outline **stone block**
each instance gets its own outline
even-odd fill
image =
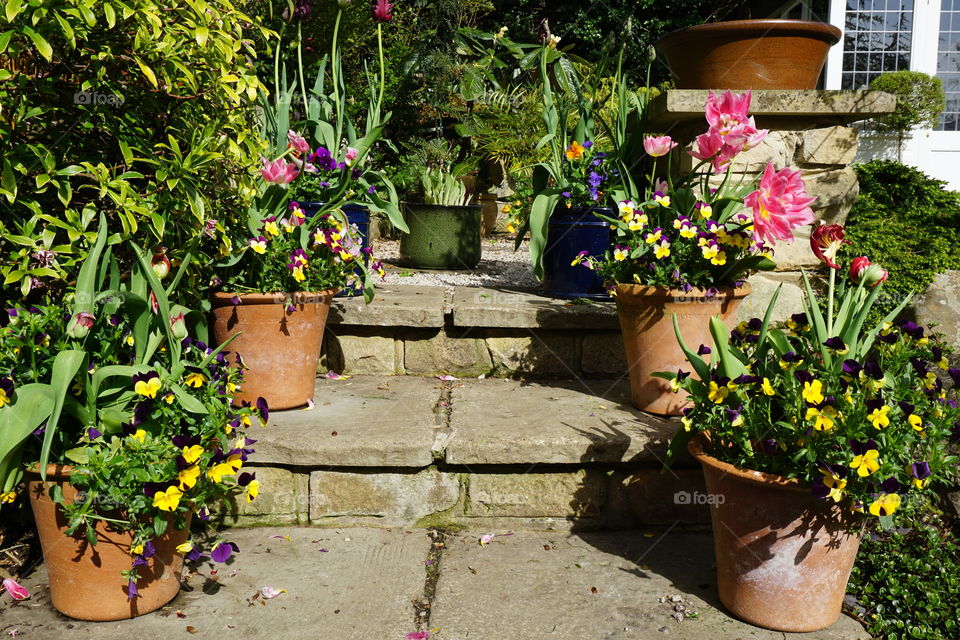
[[[257,498],[248,503],[243,496],[238,496],[228,506],[226,517],[227,524],[241,524],[247,526],[253,524],[306,524],[308,520],[308,491],[309,475],[275,467],[252,467],[244,467],[244,471],[255,473],[260,485],[260,492]]]
[[[738,321],[747,321],[753,318],[763,318],[770,301],[778,286],[783,286],[772,316],[774,322],[784,321],[792,315],[803,311],[804,291],[800,274],[793,272],[780,272],[776,273],[759,273],[748,279],[753,291],[745,298],[738,309],[737,316]]]
[[[960,271],[948,271],[938,275],[922,294],[913,301],[912,307],[917,323],[926,326],[936,325],[933,330],[944,335],[945,340],[960,351]]]
[[[663,525],[672,525],[677,523],[698,524],[710,522],[709,499],[704,482],[703,473],[698,469],[688,469],[674,468],[664,472],[660,468],[638,471],[623,479],[622,489],[625,493],[636,525],[640,526]]]
[[[625,350],[622,336],[620,332],[609,332],[607,333],[593,333],[584,335],[582,345],[581,370],[588,375],[624,375],[629,369],[626,359]]]
[[[800,133],[800,143],[797,149],[796,161],[802,165],[828,165],[847,166],[853,163],[856,154],[858,143],[858,135],[856,129],[840,126],[835,126],[804,131]]]
[[[404,327],[440,327],[444,326],[445,289],[441,287],[406,285],[394,285],[387,287],[377,287],[375,299],[367,305],[362,298],[336,298],[331,308],[328,324],[335,327],[343,325],[360,326]]]
[[[374,335],[359,335],[345,334],[335,335],[332,331],[328,331],[325,337],[325,350],[326,358],[323,363],[327,365],[339,364],[340,368],[329,366],[335,371],[349,375],[391,375],[402,371],[402,360],[398,363],[395,341],[392,336]]]
[[[324,518],[339,517],[370,517],[383,518],[385,522],[414,522],[430,514],[451,509],[459,502],[460,482],[456,474],[441,473],[435,469],[426,469],[416,473],[359,473],[332,471],[314,471],[310,476],[310,520],[314,523]]]
[[[820,263],[810,247],[810,236],[813,226],[804,226],[793,231],[795,239],[791,243],[784,242],[778,243],[775,247],[773,258],[777,266],[776,271],[794,271],[816,267]]]
[[[847,213],[859,194],[859,185],[856,171],[848,166],[841,169],[811,170],[804,170],[803,177],[807,192],[811,195],[816,196],[817,200],[811,207],[816,211],[827,208],[846,207]],[[846,214],[842,216],[845,221]]]
[[[798,136],[795,132],[781,131],[770,131],[757,146],[738,155],[730,166],[735,173],[761,173],[771,161],[777,169],[788,166],[792,166],[798,141]]]
[[[487,338],[486,343],[496,371],[498,375],[526,374],[569,377],[579,372],[580,352],[577,335],[530,332],[523,335],[494,337]]]
[[[406,373],[414,375],[428,375],[447,374],[457,376],[474,377],[491,373],[494,365],[491,356],[483,339],[471,336],[468,332],[452,336],[442,329],[439,333],[426,334],[418,333],[404,336],[404,368]]]
[[[606,493],[605,473],[599,470],[582,469],[574,472],[544,473],[485,473],[469,475],[468,513],[472,516],[527,517],[568,517],[591,518],[600,516]]]
[[[459,327],[557,329],[583,329],[598,330],[619,328],[615,305],[611,302],[599,302],[588,304],[574,304],[566,301],[526,292],[477,287],[456,287],[452,302],[453,324]]]

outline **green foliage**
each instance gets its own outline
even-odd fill
[[[883,74],[875,78],[870,84],[870,89],[894,94],[897,98],[896,110],[892,113],[877,117],[875,121],[879,130],[895,132],[902,136],[915,127],[935,128],[946,105],[946,99],[940,78],[916,71],[901,70]]]
[[[848,588],[848,593],[855,598],[854,612],[864,623],[872,636],[889,640],[938,640],[960,636],[960,619],[957,615],[957,603],[960,599],[960,538],[950,524],[941,517],[932,516],[912,523],[912,528],[878,534],[872,533],[864,536]]]
[[[11,299],[44,289],[56,296],[62,294],[88,250],[94,233],[89,228],[98,211],[105,211],[119,239],[134,238],[144,245],[166,244],[176,262],[195,249],[208,226],[243,209],[251,182],[251,161],[261,153],[260,139],[254,132],[254,107],[263,87],[256,74],[257,44],[272,35],[228,0],[98,2],[93,0],[61,0],[54,2],[8,2],[0,17],[0,138],[5,142],[0,171],[0,274],[4,279],[4,297]],[[190,274],[190,291],[199,291],[199,274]]]
[[[917,169],[891,161],[875,160],[855,167],[860,181],[860,193],[851,210],[846,225],[846,237],[853,245],[844,247],[841,254],[847,262],[854,256],[867,256],[879,263],[889,271],[889,279],[870,317],[873,321],[885,315],[911,293],[922,293],[938,274],[948,270],[960,269],[960,247],[953,239],[960,231],[960,193],[945,190],[943,182],[929,177]]]
[[[428,169],[421,174],[421,182],[424,193],[424,200],[426,204],[447,206],[468,206],[474,194],[468,192],[466,185],[455,175],[440,169]]]

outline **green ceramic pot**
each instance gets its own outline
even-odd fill
[[[404,216],[410,231],[402,236],[400,244],[400,262],[406,266],[429,269],[462,270],[475,268],[481,258],[481,209],[480,205],[462,206],[448,206],[404,203]]]

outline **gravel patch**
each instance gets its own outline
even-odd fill
[[[541,286],[534,276],[531,268],[528,247],[526,242],[515,252],[513,238],[504,236],[495,236],[482,238],[482,260],[474,270],[453,271],[435,270],[420,270],[397,265],[399,257],[399,241],[384,239],[373,240],[374,258],[383,261],[387,276],[387,282],[410,285],[455,287],[464,286],[520,289],[527,290],[536,290]]]

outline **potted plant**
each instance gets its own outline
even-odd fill
[[[694,399],[671,446],[672,457],[685,446],[703,466],[711,505],[720,600],[735,615],[751,623],[781,631],[800,632],[822,629],[837,620],[863,528],[875,522],[888,529],[904,514],[923,507],[932,487],[955,469],[957,458],[949,453],[950,442],[960,441],[956,392],[945,389],[941,375],[948,366],[941,343],[912,322],[892,323],[909,300],[905,300],[876,327],[864,323],[881,290],[887,272],[862,257],[851,263],[849,282],[835,288],[835,251],[843,240],[842,227],[818,227],[811,244],[832,269],[824,306],[814,293],[806,277],[806,311],[780,327],[769,323],[776,295],[763,319],[750,320],[730,332],[718,318],[712,318],[713,358],[711,364],[686,345],[679,327],[675,334],[700,380],[682,371],[661,374]],[[955,384],[960,382],[960,371],[950,369]]]
[[[434,167],[425,167],[420,172],[420,185],[423,196],[423,203],[405,203],[405,214],[409,232],[402,237],[400,243],[400,259],[403,264],[419,268],[459,270],[474,268],[481,260],[481,207],[471,203],[474,195],[464,182],[464,175],[458,175],[457,165],[450,166],[443,163]]]
[[[690,154],[701,161],[686,175],[672,176],[669,166],[676,143],[668,136],[647,136],[643,142],[650,169],[645,190],[635,189],[640,195],[619,201],[618,217],[607,220],[615,229],[612,242],[600,256],[583,253],[580,260],[598,272],[614,291],[630,373],[632,402],[637,408],[662,415],[679,415],[688,401],[684,395],[675,395],[669,384],[650,375],[657,371],[679,369],[684,357],[672,339],[671,317],[676,313],[683,333],[697,345],[709,342],[708,318],[716,314],[731,324],[741,301],[751,291],[745,279],[754,271],[776,268],[770,257],[775,242],[793,240],[792,229],[813,222],[812,198],[806,194],[800,172],[767,166],[758,184],[732,179],[729,165],[738,154],[758,144],[767,131],[757,130],[749,114],[750,92],[738,96],[726,91],[723,95],[709,94],[705,109],[709,130],[697,138]],[[667,158],[666,180],[657,179],[658,161]]]
[[[227,352],[213,350],[187,337],[186,310],[168,299],[184,269],[165,290],[146,255],[133,244],[136,260],[126,280],[106,245],[107,233],[102,216],[96,243],[81,268],[66,315],[61,304],[12,310],[10,323],[0,331],[0,385],[5,391],[0,413],[0,482],[7,503],[27,461],[26,485],[48,571],[52,605],[67,616],[88,620],[113,620],[138,616],[163,606],[177,595],[183,559],[201,557],[200,543],[189,540],[192,519],[207,520],[210,505],[235,492],[255,498],[260,488],[253,473],[239,473],[251,449],[242,431],[255,414],[266,421],[267,406],[231,408],[231,392],[241,383],[242,371],[229,365]],[[218,537],[209,549],[212,559],[222,562],[238,549]]]
[[[741,19],[712,22],[679,29],[663,36],[654,45],[664,58],[678,89],[745,90],[749,89],[808,90],[816,88],[830,48],[840,40],[841,30],[825,22],[790,19],[750,19],[749,11],[743,12],[741,5]]]

